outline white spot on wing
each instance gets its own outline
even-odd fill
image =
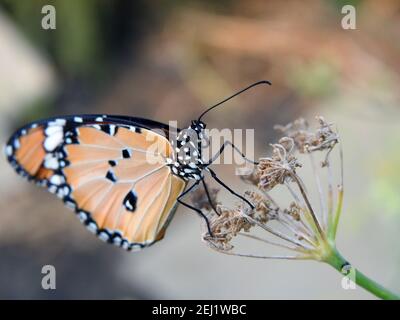
[[[142,249],[142,247],[141,246],[137,244],[133,244],[132,246],[132,250],[134,251],[138,251]]]
[[[114,125],[110,125],[109,128],[110,128],[109,132],[110,130],[110,135],[112,135],[112,137],[115,133],[115,130],[116,126]]]
[[[95,223],[94,222],[90,222],[87,226],[87,228],[90,232],[95,233],[97,232],[97,227]]]
[[[109,236],[106,232],[102,231],[98,236],[101,240],[107,242],[109,240]]]
[[[58,198],[62,199],[63,197],[64,199],[65,194],[63,189],[58,189],[57,194]]]
[[[57,132],[62,132],[63,130],[64,129],[60,126],[50,126],[45,129],[45,133],[47,136],[51,136],[53,134]]]
[[[5,152],[7,156],[11,156],[13,152],[13,150],[12,146],[8,145],[5,147]]]
[[[55,185],[59,185],[64,182],[64,178],[60,175],[53,175],[50,179],[50,183],[51,183]]]
[[[133,211],[133,207],[129,201],[126,201],[125,204],[125,206],[128,210]]]
[[[122,248],[126,250],[129,248],[129,245],[127,241],[124,241],[122,245]]]
[[[48,123],[48,126],[64,126],[66,124],[66,120],[64,119],[57,119]]]
[[[117,246],[120,246],[121,245],[121,241],[122,241],[121,237],[118,236],[113,239],[113,243]]]
[[[49,152],[54,150],[62,141],[62,134],[57,134],[50,137],[46,138],[44,144],[44,148]]]
[[[76,207],[75,203],[70,201],[65,201],[65,205],[69,208],[71,209],[75,209]]]
[[[63,131],[62,127],[58,126],[53,126],[55,127],[50,127],[46,128],[45,133],[47,137],[46,138],[44,142],[44,148],[48,151],[52,151],[62,142],[63,138]]]
[[[79,215],[78,217],[79,219],[82,223],[86,221],[88,217],[88,216],[85,212],[81,211],[80,213],[79,211]]]
[[[63,190],[64,194],[64,195],[68,195],[70,192],[70,190],[68,186],[64,186]]]
[[[18,149],[20,147],[20,143],[18,139],[15,139],[13,143],[15,149]]]

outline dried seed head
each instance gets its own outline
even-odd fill
[[[252,226],[246,218],[244,214],[243,209],[239,206],[233,209],[228,208],[224,206],[218,205],[217,207],[217,211],[220,215],[213,215],[210,219],[210,225],[211,231],[213,235],[207,234],[203,237],[206,241],[212,244],[220,250],[229,251],[234,247],[230,242],[240,231],[244,231],[248,232]]]
[[[285,213],[291,216],[294,220],[299,221],[300,221],[301,217],[301,209],[299,205],[294,202],[292,202],[289,208],[284,210],[284,214]]]
[[[295,121],[284,126],[279,125],[274,127],[277,130],[281,132],[294,141],[294,145],[300,153],[306,153],[315,151],[320,150],[324,150],[331,149],[338,141],[338,134],[331,129],[332,125],[326,122],[323,117],[320,116],[315,118],[319,121],[319,126],[315,132],[310,131],[307,123],[304,119],[300,118]]]
[[[270,190],[276,186],[276,185],[285,183],[286,180],[291,180],[291,176],[295,173],[295,169],[301,166],[296,157],[292,154],[293,144],[293,140],[291,145],[288,140],[283,140],[284,145],[280,144],[273,144],[273,153],[272,157],[265,158],[261,158],[257,167],[259,174],[259,182],[258,186],[266,190]]]
[[[332,124],[326,122],[323,117],[320,116],[316,117],[320,125],[315,134],[314,140],[312,141],[311,142],[310,147],[310,151],[320,150],[324,150],[333,148],[336,143],[338,143],[338,138],[339,140],[338,134],[332,130]]]
[[[262,194],[254,191],[245,191],[245,195],[255,207],[251,212],[247,213],[251,217],[261,223],[266,223],[270,220],[276,219],[276,208],[274,208],[270,200],[265,198]],[[242,206],[247,206],[247,204],[242,204]]]
[[[295,144],[293,139],[288,137],[282,137],[279,141],[278,140],[279,144],[283,146],[287,153],[292,153],[295,147]]]
[[[305,148],[312,137],[312,133],[308,131],[309,127],[307,122],[304,118],[300,118],[284,126],[278,125],[273,127],[280,132],[293,140],[295,146],[300,153],[306,152]]]
[[[254,191],[246,191],[245,194],[246,198],[254,204],[254,209],[250,209],[248,205],[243,202],[239,204],[233,209],[220,205],[217,206],[217,213],[220,215],[210,214],[210,225],[212,236],[207,233],[203,238],[205,241],[210,243],[219,250],[230,251],[233,247],[231,240],[236,237],[240,231],[249,232],[255,221],[250,222],[248,216],[260,223],[265,224],[270,220],[276,219],[277,215],[277,209],[273,207],[272,203],[264,195]]]

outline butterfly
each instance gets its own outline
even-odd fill
[[[177,129],[172,140],[172,129],[167,125],[153,120],[117,115],[75,115],[45,119],[23,126],[12,135],[5,146],[5,153],[8,160],[17,173],[45,187],[63,201],[66,206],[74,210],[77,216],[90,232],[94,233],[102,240],[128,250],[138,250],[151,245],[162,239],[179,203],[193,210],[205,219],[209,234],[211,231],[207,217],[201,210],[184,201],[183,197],[196,188],[202,182],[209,201],[213,206],[204,178],[204,173],[208,172],[214,180],[232,193],[253,207],[251,203],[224,183],[209,166],[223,151],[229,144],[245,158],[244,154],[229,141],[224,142],[217,154],[208,161],[202,159],[202,145],[207,138],[205,130],[206,124],[200,120],[206,113],[237,95],[259,84],[271,84],[267,81],[259,81],[245,88],[204,111],[197,120],[192,120],[190,126],[184,130]]]

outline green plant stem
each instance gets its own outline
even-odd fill
[[[332,221],[329,222],[328,231],[328,239],[332,240],[334,241],[336,237],[337,229],[342,209],[343,203],[343,197],[344,193],[343,190],[343,186],[339,186],[338,199],[337,207],[335,213],[333,217],[331,217]]]
[[[356,284],[362,287],[366,290],[378,297],[382,299],[389,300],[400,300],[400,296],[393,293],[376,282],[372,280],[358,270],[354,268],[355,274],[355,280]],[[337,270],[342,273],[344,266],[349,264],[345,258],[343,258],[336,248],[330,249],[330,254],[325,257],[324,261],[333,267]]]

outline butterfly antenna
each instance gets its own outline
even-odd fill
[[[212,106],[207,109],[199,116],[198,121],[200,121],[203,116],[210,111],[220,105],[235,97],[248,90],[258,85],[265,84],[272,85],[271,82],[270,82],[266,80],[262,80],[252,84],[249,86],[245,88],[230,96],[216,104]]]

